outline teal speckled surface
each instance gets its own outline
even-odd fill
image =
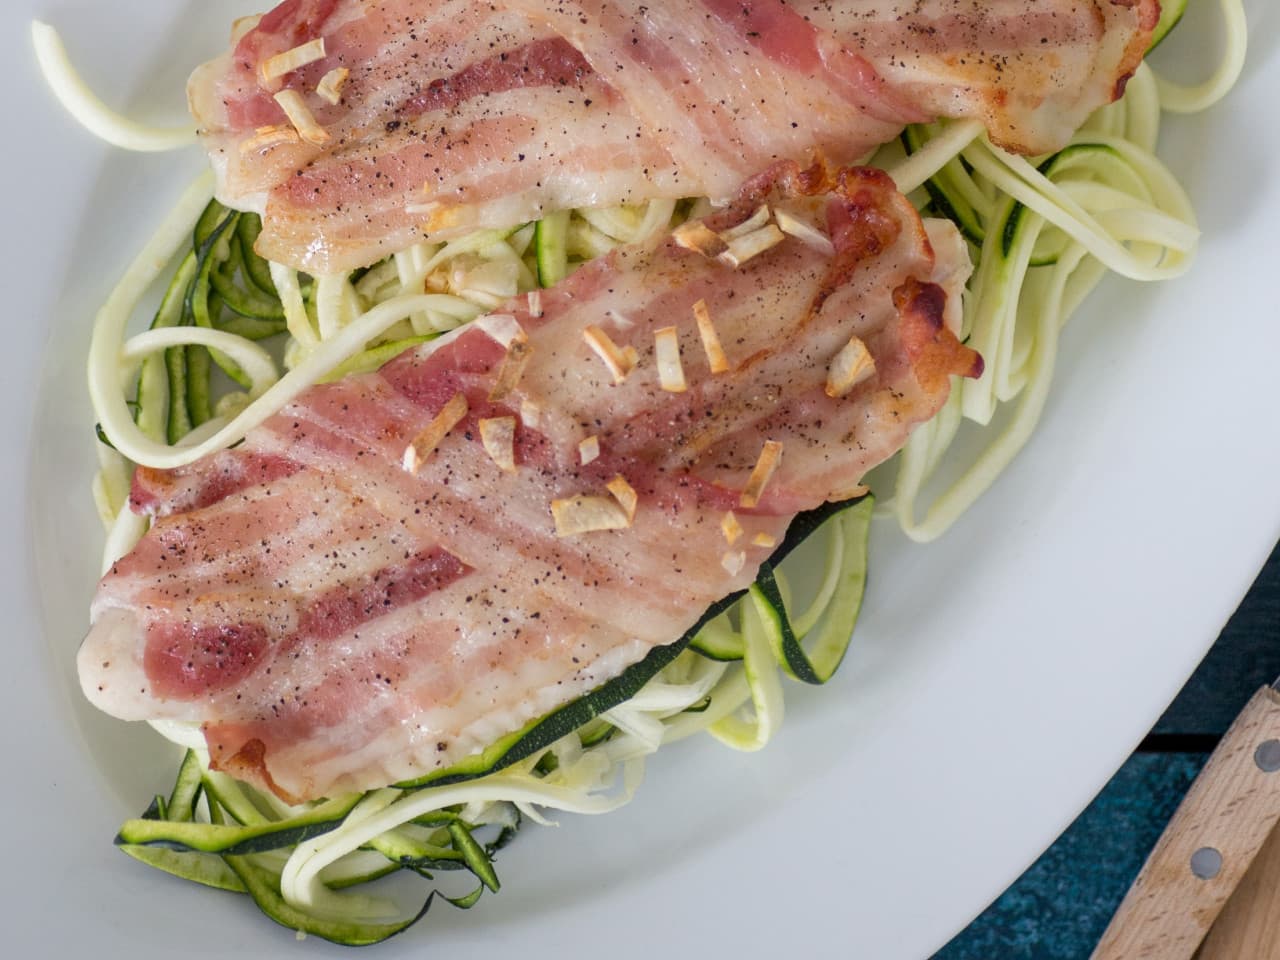
[[[936,955],[934,960],[1080,960],[1086,958],[1204,760],[1201,754],[1136,754],[1068,830],[1020,879],[962,934]]]
[[[1205,759],[1214,738],[1221,735],[1257,688],[1280,677],[1280,546],[1202,664],[1148,738],[1087,809],[1034,865],[974,922],[934,956],[934,960],[1086,960],[1122,898]]]

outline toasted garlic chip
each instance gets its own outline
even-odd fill
[[[775,219],[780,229],[785,233],[798,239],[819,252],[829,257],[835,255],[835,247],[829,237],[820,230],[779,208],[775,213]]]
[[[553,500],[551,506],[557,537],[564,538],[592,532],[629,528],[631,522],[622,506],[612,497],[578,495],[570,498]]]
[[[729,363],[721,344],[718,333],[715,327],[705,300],[700,299],[693,306],[693,310],[704,349],[713,375],[728,372],[730,368]]]
[[[780,463],[784,446],[779,442],[770,440],[765,443],[740,499],[740,504],[745,508],[750,509],[756,507],[766,487]]]
[[[319,96],[332,105],[336,106],[340,104],[342,97],[342,90],[350,74],[349,69],[343,67],[334,69],[325,74],[317,86],[316,91]]]
[[[589,325],[583,330],[583,339],[608,367],[616,385],[622,384],[638,362],[638,354],[630,345],[624,350],[619,348],[607,334],[597,326]]]
[[[634,519],[638,505],[638,496],[636,492],[626,480],[621,475],[617,475],[607,484],[607,488],[625,512],[629,521]]]
[[[318,38],[271,57],[264,61],[261,66],[261,71],[264,81],[271,83],[300,68],[323,59],[326,55],[325,42],[323,38]]]
[[[728,545],[733,546],[742,536],[744,531],[735,514],[731,511],[724,513],[721,522],[721,531]]]
[[[264,151],[280,145],[299,143],[301,139],[294,128],[284,125],[258,127],[253,137],[241,142],[239,149],[243,155]]]
[[[707,258],[716,258],[728,250],[728,244],[716,233],[709,228],[701,221],[690,221],[673,230],[672,239],[681,247],[698,253]]]
[[[762,205],[753,212],[751,217],[734,227],[720,232],[719,237],[727,243],[745,236],[763,228],[768,224],[770,217],[770,211],[768,205]]]
[[[493,387],[488,398],[490,402],[497,403],[508,397],[516,388],[533,354],[533,347],[522,334],[513,340],[508,346]]]
[[[330,140],[328,132],[317,123],[310,109],[297,91],[288,89],[275,94],[274,98],[282,108],[302,139],[315,146],[322,146]]]
[[[581,441],[579,445],[580,463],[584,466],[588,465],[598,459],[601,452],[599,438],[593,435]]]
[[[785,235],[771,222],[763,228],[736,238],[729,242],[728,249],[718,256],[719,261],[736,269],[747,261],[779,244],[785,240]]]
[[[668,326],[655,331],[655,359],[661,388],[666,392],[681,393],[688,389],[681,360],[678,329],[674,326]]]
[[[831,361],[825,388],[826,395],[833,398],[843,397],[875,373],[875,362],[865,344],[857,336],[853,336]]]
[[[347,79],[352,73],[345,67],[336,67],[320,78],[320,82],[316,84],[316,95],[329,104],[335,106],[342,102],[342,88],[347,85]]]
[[[714,258],[724,265],[735,268],[784,241],[787,235],[770,221],[770,209],[763,204],[747,219],[736,226],[717,233],[700,221],[690,221],[677,228],[672,235],[677,245],[696,252],[709,259]],[[787,217],[789,223],[795,230],[804,227],[793,217]],[[812,242],[813,236],[806,236],[806,242]]]
[[[416,476],[421,467],[448,434],[468,413],[469,408],[465,395],[456,393],[433,419],[414,439],[404,452],[403,469]]]
[[[516,422],[514,417],[505,417],[480,419],[478,425],[483,447],[496,465],[505,472],[512,473],[516,472],[514,449]]]

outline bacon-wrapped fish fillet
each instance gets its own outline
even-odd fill
[[[815,4],[789,0],[571,0],[561,2],[441,0],[286,0],[192,79],[189,96],[228,205],[264,214],[260,253],[319,275],[365,266],[429,236],[441,240],[480,226],[505,227],[538,218],[544,211],[694,196],[727,198],[746,177],[781,160],[809,157],[816,149],[837,164],[855,163],[910,122],[946,117],[980,117],[996,142],[1030,155],[1059,148],[1091,111],[1115,98],[1141,60],[1160,12],[1156,0],[846,0]]]
[[[100,708],[125,719],[168,718],[202,723],[214,765],[296,800],[414,779],[455,761],[597,686],[689,629],[712,602],[748,585],[797,512],[849,496],[864,473],[900,448],[915,425],[933,416],[948,396],[950,376],[978,376],[982,360],[953,334],[969,260],[950,222],[923,222],[884,173],[782,164],[749,182],[731,206],[651,252],[626,248],[584,267],[555,289],[524,297],[446,338],[402,355],[375,373],[313,387],[231,449],[174,472],[138,471],[132,505],[155,516],[154,528],[102,579],[78,665],[85,693]],[[770,216],[754,254],[734,269],[715,257],[723,232],[753,217]],[[728,543],[721,523],[732,510],[744,534]],[[680,360],[657,359],[676,341]]]

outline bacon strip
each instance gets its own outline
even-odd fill
[[[426,237],[441,240],[480,226],[504,227],[537,218],[547,210],[695,196],[728,199],[745,177],[784,158],[804,158],[819,150],[837,165],[855,162],[910,122],[942,117],[977,117],[1003,146],[1033,155],[1059,148],[1091,111],[1119,95],[1147,46],[1159,12],[1157,0],[839,0],[818,5],[788,0],[507,0],[493,5],[466,0],[288,0],[268,15],[228,53],[197,71],[190,86],[191,103],[219,178],[219,197],[232,206],[265,214],[259,252],[315,274],[335,273],[371,263]],[[274,95],[281,84],[303,96],[329,139],[323,144],[261,135],[287,123]],[[324,40],[327,56],[272,82],[262,77],[262,62],[315,38]],[[315,92],[323,77],[337,68],[351,71],[336,105]]]
[[[616,94],[563,39],[517,14],[469,0],[435,0],[429,3],[290,0],[245,36],[234,50],[195,72],[190,87],[191,103],[219,178],[219,196],[234,206],[264,213],[266,226],[257,246],[262,255],[316,274],[334,273],[373,262],[430,236],[451,236],[480,226],[507,225],[538,217],[543,210],[575,206],[591,195],[606,203],[689,194],[664,151],[646,134]],[[281,110],[261,81],[260,61],[315,36],[324,36],[329,56],[286,77],[286,87],[302,92],[331,141],[324,149],[304,142],[245,150],[259,128],[286,122]],[[313,93],[327,71],[341,67],[350,71],[337,106]]]
[[[401,355],[378,372],[312,388],[238,446],[177,473],[138,471],[132,502],[157,518],[149,534],[102,579],[78,665],[85,693],[102,709],[125,719],[170,718],[201,722],[214,763],[295,801],[423,776],[591,689],[688,629],[712,602],[749,583],[796,513],[842,496],[946,401],[950,375],[979,375],[981,358],[960,343],[944,318],[969,272],[962,244],[948,222],[924,223],[882,172],[779,165],[746,185],[737,201],[707,222],[714,231],[732,228],[764,203],[817,225],[833,243],[832,257],[791,236],[735,271],[669,241],[653,253],[626,249],[583,268],[543,297],[536,317],[522,298],[503,306],[528,334],[533,352],[518,385],[498,403],[489,400],[506,352],[477,326]],[[630,517],[628,528],[557,537],[550,504],[569,497],[613,495]],[[830,360],[855,335],[868,346],[876,372],[840,399],[824,392]],[[400,465],[405,447],[460,393],[469,410],[413,475]],[[654,331],[675,322],[682,342],[688,390],[663,391],[654,362]],[[639,354],[636,369],[619,385],[581,339],[589,324],[604,324],[618,344]],[[484,450],[479,420],[515,417],[514,472],[500,468]],[[713,376],[702,350],[693,307],[700,300],[715,319],[731,369]],[[765,440],[783,446],[785,453],[750,510],[739,504]],[[725,566],[722,520],[732,510],[740,527],[742,562]],[[600,455],[583,465],[580,441],[596,436]],[[530,407],[540,411],[536,427],[519,418]]]

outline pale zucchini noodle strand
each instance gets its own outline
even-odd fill
[[[742,633],[745,650],[742,669],[746,690],[750,699],[750,707],[745,709],[745,697],[742,705],[728,711],[706,727],[706,731],[722,743],[737,750],[748,752],[758,751],[767,745],[782,723],[785,705],[782,678],[765,632],[765,626],[756,603],[750,601],[741,605]],[[742,686],[736,683],[732,685],[741,697]],[[730,701],[734,698],[725,696],[723,700]]]
[[[1164,109],[1174,113],[1185,114],[1202,112],[1218,102],[1236,85],[1245,63],[1248,44],[1248,28],[1246,15],[1241,0],[1218,0],[1225,33],[1225,49],[1223,57],[1210,77],[1198,85],[1184,86],[1165,79],[1157,74],[1155,77],[1161,105]]]
[[[31,34],[39,66],[47,83],[68,113],[90,132],[102,140],[123,149],[138,152],[164,152],[191,145],[196,142],[196,127],[190,124],[169,128],[149,127],[129,119],[110,109],[88,88],[72,65],[57,30],[45,23],[35,20],[31,26]]]
[[[159,469],[170,469],[188,464],[242,440],[247,432],[265,421],[278,410],[385,331],[415,312],[429,309],[448,297],[420,294],[400,297],[378,305],[322,343],[296,367],[260,395],[237,417],[202,443],[187,447],[174,447],[154,441],[139,430],[129,415],[119,363],[119,348],[91,349],[90,389],[105,432],[119,451],[136,463]]]
[[[286,318],[286,328],[291,338],[298,343],[304,351],[310,351],[319,345],[320,339],[313,326],[307,311],[297,271],[272,261],[269,265],[272,281],[279,295]]]
[[[909,187],[915,183],[914,165],[949,171],[950,183],[972,207],[986,233],[978,247],[978,266],[967,290],[964,331],[968,343],[984,355],[986,369],[979,381],[954,381],[952,396],[940,414],[915,432],[896,461],[893,495],[880,504],[913,540],[930,541],[942,535],[987,490],[1030,439],[1047,402],[1061,329],[1108,270],[1142,282],[1170,279],[1188,270],[1200,239],[1194,211],[1180,183],[1154,155],[1162,108],[1182,113],[1205,109],[1226,94],[1239,76],[1246,48],[1246,27],[1241,0],[1219,0],[1227,37],[1225,56],[1209,81],[1196,88],[1179,88],[1158,77],[1146,63],[1139,67],[1121,100],[1098,111],[1056,157],[1032,161],[1009,154],[981,138],[935,126],[923,147],[899,166]],[[938,490],[931,481],[945,462],[965,420],[984,426],[991,423],[1001,405],[1017,401],[1013,413],[968,466]],[[957,144],[962,166],[933,152],[939,143]],[[1011,198],[1018,206],[982,200],[998,197]]]
[[[933,177],[945,166],[953,161],[969,145],[983,136],[985,128],[980,121],[971,120],[948,124],[943,132],[929,141],[926,147],[892,169],[891,173],[899,190],[905,194],[913,192]]]
[[[408,795],[370,816],[345,823],[337,829],[314,840],[299,844],[282,871],[280,883],[282,894],[288,902],[302,907],[315,906],[335,913],[343,895],[333,893],[319,878],[321,871],[342,857],[389,830],[429,813],[452,805],[480,802],[520,803],[582,814],[603,814],[616,809],[630,800],[635,786],[614,796],[556,785],[526,774],[502,773],[483,780],[435,789],[427,789]]]
[[[225,331],[200,327],[186,326],[150,330],[136,335],[125,343],[120,355],[123,366],[122,376],[126,381],[135,376],[142,360],[152,353],[179,346],[199,345],[218,350],[232,359],[252,381],[248,396],[255,398],[260,397],[280,379],[275,361],[267,351],[252,341]]]

